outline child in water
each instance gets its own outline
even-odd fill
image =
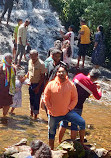
[[[24,76],[24,74],[20,72],[17,74],[17,78],[15,84],[16,88],[16,92],[13,98],[13,104],[9,107],[12,107],[10,112],[8,113],[11,115],[15,115],[15,113],[13,113],[16,107],[17,108],[22,106],[22,89],[21,91],[22,87],[23,84],[28,85],[28,82]]]

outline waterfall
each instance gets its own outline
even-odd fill
[[[47,0],[19,0],[18,6],[15,2],[13,10],[11,14],[11,22],[8,24],[14,27],[16,22],[17,18],[19,18],[23,19],[24,22],[26,18],[30,19],[31,23],[28,28],[28,40],[30,41],[31,47],[38,50],[45,59],[47,52],[50,47],[53,47],[53,44],[55,40],[59,37],[60,37],[60,33],[59,32],[60,28],[62,28],[61,22],[59,20],[57,13],[52,11],[49,6],[49,1]],[[8,15],[5,15],[5,19],[6,17]]]

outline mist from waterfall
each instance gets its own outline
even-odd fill
[[[49,6],[49,4],[48,0],[27,0],[19,0],[19,1],[18,5],[14,4],[14,6],[13,10],[11,14],[11,22],[8,24],[14,28],[17,23],[16,22],[17,19],[19,18],[23,19],[24,22],[26,18],[30,19],[31,23],[28,28],[28,37],[29,43],[30,43],[32,48],[36,49],[45,57],[47,52],[50,47],[53,47],[53,44],[56,39],[61,36],[60,35],[59,32],[60,28],[63,28],[56,12],[52,12]],[[13,45],[11,41],[13,40],[11,39],[10,42],[8,38],[9,45],[13,46]],[[6,19],[7,15],[7,13],[5,16]],[[13,38],[12,37],[8,37],[11,38]],[[5,40],[7,40],[6,37]],[[3,36],[2,37],[3,39]]]

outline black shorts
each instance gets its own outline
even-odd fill
[[[87,52],[89,45],[90,44],[79,44],[79,49],[78,56],[85,56]]]

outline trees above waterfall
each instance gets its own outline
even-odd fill
[[[103,25],[106,39],[106,62],[110,63],[111,65],[111,19],[111,4],[110,0],[49,0],[49,1],[55,10],[59,13],[60,19],[67,29],[70,24],[74,24],[76,30],[77,32],[80,28],[79,27],[80,24],[79,23],[81,17],[84,17],[88,22],[88,24],[93,34],[97,31],[96,30],[97,26],[101,24]]]

